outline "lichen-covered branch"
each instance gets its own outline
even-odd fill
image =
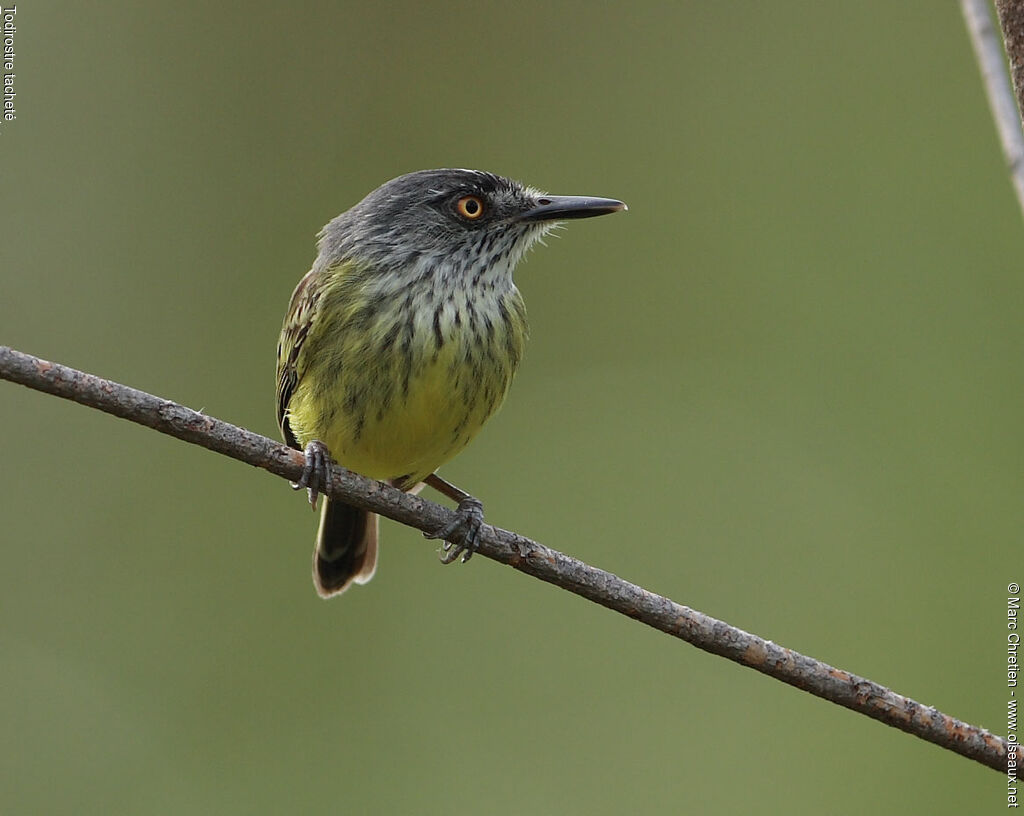
[[[993,24],[988,0],[961,0],[961,8],[969,31],[1004,154],[1022,213],[1024,213],[1024,136],[1020,114],[1024,107],[1024,0],[996,0],[1000,21],[1012,68],[1017,95],[1016,102],[1008,80],[1002,44]]]
[[[874,683],[731,626],[513,532],[484,525],[479,540],[479,553],[683,640],[706,651],[721,656],[1003,772],[1007,770],[1007,741],[985,730],[963,722]],[[261,468],[291,481],[298,478],[304,465],[302,454],[264,437],[164,399],[0,345],[0,378],[93,407]],[[425,531],[435,531],[452,519],[452,510],[334,466],[327,495]]]
[[[1010,66],[1013,84],[1019,109],[1024,111],[1024,2],[1020,0],[996,0],[996,9]]]

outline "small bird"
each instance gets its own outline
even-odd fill
[[[427,536],[443,540],[442,562],[470,558],[483,520],[482,502],[439,477],[434,471],[464,448],[502,404],[523,354],[528,331],[524,302],[513,281],[513,270],[529,248],[560,221],[602,215],[627,209],[621,201],[603,198],[549,195],[493,173],[462,169],[438,169],[410,173],[387,182],[326,225],[318,236],[318,257],[293,292],[277,349],[277,418],[285,443],[304,452],[306,467],[295,489],[306,488],[314,510],[332,459],[355,472],[414,493],[427,483],[458,503],[455,521]],[[318,593],[325,598],[371,580],[378,555],[378,516],[332,499],[325,499],[313,559],[313,580]]]

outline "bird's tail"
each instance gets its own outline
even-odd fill
[[[352,583],[365,584],[373,577],[377,566],[379,517],[375,514],[325,497],[313,560],[313,577],[315,586],[321,597],[327,598],[344,592]]]

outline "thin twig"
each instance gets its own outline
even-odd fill
[[[1024,0],[996,0],[996,9],[1010,66],[1013,83],[1019,110],[1024,110]]]
[[[961,7],[979,65],[989,102],[1020,207],[1024,214],[1024,138],[1019,111],[1010,86],[1003,54],[1003,47],[992,21],[988,0],[961,0]],[[1024,45],[1018,32],[1018,47]],[[1018,7],[1015,20],[1020,18],[1020,11]],[[1002,4],[1021,6],[1019,1],[1015,4]],[[1022,58],[1019,52],[1016,59]]]
[[[1007,770],[1008,743],[1004,739],[896,693],[876,683],[828,665],[731,626],[517,534],[485,525],[478,540],[480,554],[574,593],[683,640],[706,651],[721,656],[1003,772]],[[164,399],[0,345],[0,377],[119,416],[261,468],[289,480],[297,480],[304,466],[302,454],[266,438]],[[434,531],[452,520],[452,510],[334,466],[327,495],[425,531]]]

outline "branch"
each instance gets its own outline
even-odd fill
[[[480,532],[478,553],[567,590],[708,651],[1003,772],[1008,771],[1008,741],[896,693],[876,683],[828,665],[731,626],[517,534],[485,525]],[[264,469],[292,481],[299,479],[304,463],[301,453],[264,437],[164,399],[0,345],[0,377],[110,413]],[[424,531],[435,531],[454,518],[451,510],[334,465],[327,496],[372,511]]]
[[[1024,110],[1024,4],[1019,0],[996,0],[996,9],[1010,65],[1013,84],[1018,104],[1020,110]],[[987,8],[984,16],[988,17]]]
[[[1020,207],[1024,214],[1024,136],[1022,132],[1020,114],[1007,77],[1002,45],[993,27],[988,0],[961,0],[961,7],[979,65],[989,102]],[[1024,4],[1019,0],[997,0],[996,4],[1013,71],[1017,97],[1024,111]]]

